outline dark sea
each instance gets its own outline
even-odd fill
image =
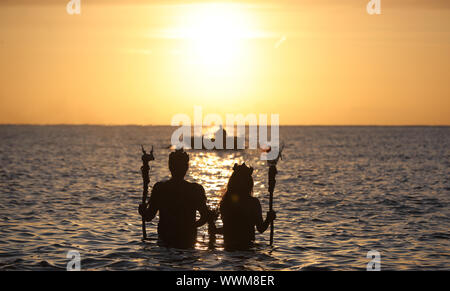
[[[20,126],[0,125],[0,270],[65,270],[68,262],[67,253],[72,250],[80,252],[82,270],[366,270],[368,250],[379,251],[381,258],[381,270],[450,270],[450,127],[281,127],[280,134],[285,146],[283,160],[279,162],[273,206],[276,212],[274,247],[268,246],[269,231],[257,235],[255,249],[243,252],[228,252],[223,250],[223,238],[219,235],[215,246],[209,247],[206,225],[199,229],[197,246],[192,250],[167,249],[157,245],[156,219],[146,226],[151,240],[142,242],[141,221],[137,208],[142,196],[141,159],[140,145],[155,145],[155,157],[150,174],[151,184],[169,177],[168,160],[170,137],[174,129],[170,127],[136,126]],[[254,195],[260,199],[264,214],[268,210],[267,165],[261,161],[257,150],[233,151],[192,151],[190,155],[190,168],[187,179],[202,184],[206,191],[209,205],[213,208],[217,206],[235,162],[245,162],[254,167]]]

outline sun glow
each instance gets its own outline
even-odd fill
[[[251,28],[252,24],[250,15],[246,14],[244,10],[240,6],[226,3],[220,4],[206,4],[192,5],[189,7],[192,12],[184,14],[180,19],[176,33],[177,37],[186,39],[187,43],[187,53],[191,62],[198,65],[199,64],[209,67],[235,69],[240,60],[245,56],[245,40],[256,36],[256,32]]]
[[[228,100],[221,104],[221,110],[225,110],[223,106],[232,106],[235,111],[238,104],[246,104],[243,99],[236,103],[232,102],[243,96],[259,96],[259,86],[254,86],[259,82],[260,73],[257,68],[262,66],[261,40],[268,37],[260,19],[249,4],[225,3],[199,3],[179,5],[173,8],[172,16],[164,28],[151,32],[157,37],[163,39],[167,45],[164,49],[170,50],[170,67],[172,84],[177,84],[174,89],[183,101],[188,99],[195,104],[202,104],[212,110],[218,107],[217,100]]]

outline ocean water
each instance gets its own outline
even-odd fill
[[[206,226],[199,229],[197,246],[192,251],[157,247],[156,220],[147,225],[150,241],[141,241],[141,220],[136,210],[142,194],[140,144],[155,145],[155,157],[150,174],[151,184],[169,176],[167,166],[170,136],[173,129],[169,127],[111,126],[0,126],[0,270],[65,270],[69,260],[66,256],[69,249],[80,252],[82,270],[365,270],[369,260],[366,256],[368,251],[375,250],[381,254],[381,270],[450,270],[450,127],[281,127],[281,138],[285,143],[284,160],[280,161],[274,197],[274,207],[277,212],[274,246],[268,247],[269,231],[258,235],[255,250],[243,252],[227,252],[223,250],[223,240],[219,235],[215,246],[209,246]],[[254,149],[237,152],[190,151],[191,163],[187,179],[204,185],[210,207],[216,207],[234,163],[244,161],[254,167],[255,195],[261,201],[264,213],[268,210],[267,167]]]

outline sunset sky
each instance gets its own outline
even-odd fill
[[[280,114],[280,124],[318,125],[450,125],[450,0],[381,0],[382,15],[370,15],[365,11],[368,0],[228,1],[167,1],[81,0],[81,15],[69,15],[66,11],[67,0],[3,0],[0,5],[0,124],[170,124],[173,115],[180,113],[193,114],[194,105],[202,105],[204,113]]]

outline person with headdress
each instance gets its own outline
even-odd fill
[[[206,203],[206,197],[204,188],[200,184],[188,182],[184,178],[189,166],[189,155],[181,149],[169,154],[169,168],[172,176],[169,180],[156,183],[152,189],[148,204],[143,204],[139,205],[139,213],[144,217],[146,221],[151,221],[159,210],[158,237],[159,244],[163,246],[186,249],[194,247],[197,235],[197,228],[206,223],[210,218],[210,213]],[[196,211],[200,212],[200,219],[196,221]]]
[[[224,237],[224,245],[226,250],[245,250],[254,246],[255,236],[255,227],[260,233],[264,232],[276,217],[276,213],[272,211],[267,212],[266,220],[263,219],[261,205],[258,198],[252,196],[254,183],[252,178],[253,168],[246,166],[244,162],[242,165],[235,164],[233,168],[233,172],[228,182],[226,190],[220,203],[220,213],[223,223],[223,228],[216,228],[214,222],[209,221],[209,231],[215,233],[221,233]]]

